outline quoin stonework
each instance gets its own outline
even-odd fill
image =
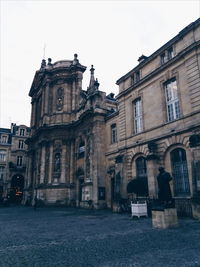
[[[73,60],[63,60],[52,63],[51,59],[43,60],[40,68],[36,73],[29,94],[32,99],[31,136],[27,139],[28,151],[28,159],[27,178],[25,187],[24,202],[34,199],[35,195],[45,204],[59,204],[99,208],[112,208],[122,199],[126,200],[129,196],[127,189],[128,184],[134,179],[146,178],[148,199],[157,198],[157,185],[156,178],[159,166],[164,166],[166,170],[172,174],[173,180],[171,187],[178,211],[184,215],[198,217],[200,212],[199,204],[200,194],[200,18],[186,27],[173,38],[148,57],[143,55],[138,58],[139,64],[122,77],[118,79],[119,93],[115,98],[113,93],[107,94],[100,90],[99,82],[94,76],[94,66],[90,70],[91,74],[88,88],[82,88],[82,80],[86,67],[81,64],[76,53]]]

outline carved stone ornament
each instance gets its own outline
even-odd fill
[[[57,93],[56,106],[57,110],[60,111],[63,109],[64,101],[64,89],[60,87],[60,88],[57,89]]]
[[[189,146],[191,147],[195,147],[200,146],[200,134],[194,134],[190,136],[189,141]]]

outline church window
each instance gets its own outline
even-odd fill
[[[164,84],[165,90],[165,94],[167,110],[167,117],[168,121],[172,121],[176,119],[180,118],[180,108],[178,96],[177,83],[175,78],[169,81]]]

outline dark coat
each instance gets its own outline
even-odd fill
[[[169,181],[173,180],[172,179],[171,175],[167,172],[163,171],[165,172],[159,173],[159,175],[157,177],[159,191],[158,192],[158,196],[159,200],[164,201],[168,201],[172,199],[171,189],[170,188]]]

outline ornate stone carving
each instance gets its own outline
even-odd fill
[[[86,140],[86,178],[90,178],[90,137],[91,136],[87,135]]]
[[[57,89],[57,93],[56,106],[57,110],[60,111],[63,109],[64,101],[64,89],[61,87]]]
[[[190,136],[189,141],[189,146],[191,147],[195,147],[200,146],[200,134],[194,134]]]

